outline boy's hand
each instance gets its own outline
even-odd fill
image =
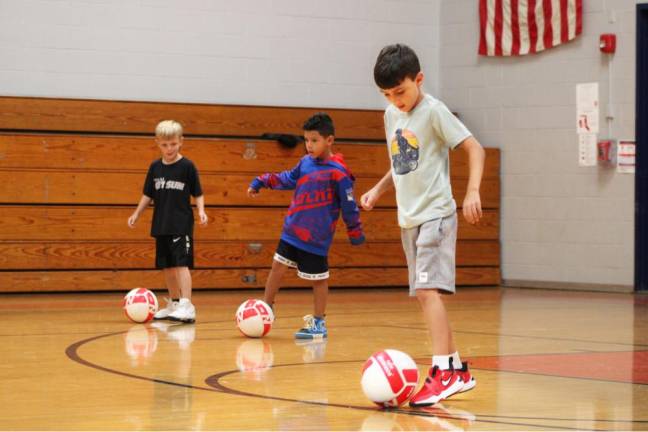
[[[137,221],[139,217],[140,216],[135,213],[133,213],[128,219],[128,225],[130,228],[134,228]]]
[[[255,197],[259,194],[259,191],[254,189],[250,187],[247,189],[247,193],[248,197],[254,198]]]
[[[208,221],[208,217],[204,211],[200,211],[199,214],[199,221],[200,225],[205,226],[207,225]]]
[[[372,210],[377,201],[379,197],[377,193],[374,188],[372,188],[361,196],[360,201],[361,206],[364,210],[368,211]]]
[[[480,220],[482,216],[482,212],[480,196],[479,191],[475,190],[472,190],[467,192],[463,202],[462,208],[464,217],[467,222],[474,225]]]

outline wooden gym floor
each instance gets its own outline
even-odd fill
[[[364,398],[359,384],[361,365],[375,351],[389,347],[410,353],[424,373],[429,364],[430,348],[416,301],[408,297],[405,290],[332,290],[328,312],[329,342],[297,346],[292,334],[302,323],[301,316],[310,312],[311,294],[308,290],[285,290],[280,293],[277,306],[278,318],[271,333],[263,339],[246,339],[236,330],[233,318],[237,305],[247,298],[261,296],[261,291],[197,292],[194,298],[199,318],[195,325],[162,323],[139,325],[128,323],[120,308],[121,294],[39,294],[1,295],[0,430],[17,430],[459,430],[648,430],[648,296],[636,295],[486,288],[460,288],[458,295],[448,298],[448,308],[462,358],[469,360],[478,383],[475,390],[454,397],[433,408],[380,411]]]

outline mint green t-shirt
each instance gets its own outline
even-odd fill
[[[450,184],[449,163],[449,149],[453,149],[472,134],[442,102],[427,94],[411,112],[406,113],[391,105],[385,111],[384,119],[388,150],[392,165],[392,175],[395,186],[398,209],[398,223],[403,228],[412,228],[428,221],[453,214],[456,210],[456,204],[453,198]]]

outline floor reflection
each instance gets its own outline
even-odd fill
[[[295,339],[295,345],[302,348],[303,352],[302,358],[305,363],[309,363],[321,361],[325,360],[326,351],[327,339],[316,339],[312,340],[300,339]]]
[[[392,412],[387,410],[372,413],[365,418],[360,428],[363,431],[426,431],[430,430],[437,431],[462,431],[469,430],[471,426],[476,420],[476,416],[472,413],[461,409],[449,407],[439,403],[432,407],[421,408],[413,410],[406,409],[411,413]]]
[[[264,378],[265,372],[274,364],[274,356],[270,342],[264,339],[248,339],[240,343],[236,352],[236,366],[244,375],[246,379],[260,381]]]
[[[193,408],[193,399],[196,392],[190,387],[193,383],[192,370],[192,345],[196,338],[196,324],[185,324],[166,321],[156,321],[149,325],[160,334],[160,338],[164,337],[167,343],[166,349],[173,352],[171,356],[167,355],[164,360],[167,365],[166,373],[156,373],[156,381],[153,387],[153,397],[151,417],[151,429],[193,429],[202,422],[204,414],[195,415]]]
[[[137,367],[146,365],[157,349],[158,345],[158,333],[153,329],[143,325],[133,325],[124,335],[124,349],[131,362],[131,367]]]

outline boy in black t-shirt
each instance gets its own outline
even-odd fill
[[[154,210],[150,235],[156,239],[156,268],[163,269],[166,284],[170,296],[165,307],[155,314],[154,319],[165,319],[189,323],[195,322],[195,308],[191,301],[192,282],[189,269],[193,267],[193,212],[191,208],[190,196],[194,196],[199,215],[200,224],[205,225],[208,220],[204,210],[204,199],[197,170],[194,164],[179,153],[183,140],[182,126],[174,120],[166,120],[159,123],[156,128],[156,142],[161,150],[162,158],[156,160],[150,165],[144,185],[143,194],[135,211],[128,219],[128,226],[133,228],[140,215],[153,200]]]

